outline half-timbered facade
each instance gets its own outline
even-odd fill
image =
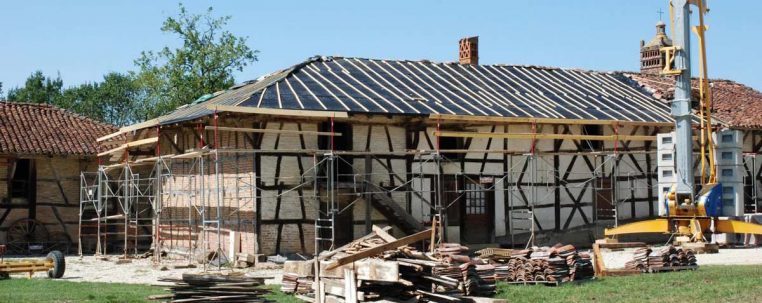
[[[7,245],[11,253],[26,254],[54,249],[65,250],[75,243],[78,235],[80,171],[97,169],[96,157],[98,145],[94,140],[99,137],[114,132],[115,128],[49,105],[39,104],[0,102],[0,243]]]
[[[672,129],[668,104],[658,99],[623,74],[528,66],[479,65],[334,57],[316,57],[295,66],[229,89],[159,118],[125,128],[99,141],[109,142],[113,136],[128,135],[128,143],[100,155],[114,162],[105,168],[113,179],[142,170],[143,176],[160,176],[151,190],[158,193],[144,198],[152,207],[153,229],[142,231],[163,249],[187,255],[200,248],[265,253],[312,252],[315,247],[341,243],[365,233],[375,223],[395,225],[398,232],[411,232],[425,227],[436,216],[445,222],[448,240],[469,243],[525,243],[527,233],[559,233],[656,215],[655,164],[655,134]]]

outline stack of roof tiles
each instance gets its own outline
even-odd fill
[[[557,244],[553,247],[546,247],[521,250],[515,250],[508,259],[490,251],[482,250],[486,254],[479,257],[488,260],[495,265],[494,271],[497,280],[522,283],[533,282],[550,282],[554,283],[588,279],[594,276],[592,264],[589,254],[585,253],[579,253],[574,246]]]

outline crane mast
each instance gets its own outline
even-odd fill
[[[674,99],[671,104],[671,114],[675,120],[675,160],[677,181],[675,193],[677,202],[681,204],[694,203],[694,182],[692,148],[692,123],[691,100],[691,77],[690,54],[690,14],[688,0],[673,0],[670,12],[673,25],[674,70],[679,72],[676,76]]]
[[[762,234],[762,225],[735,220],[722,216],[722,185],[718,183],[715,162],[715,146],[712,138],[711,95],[707,69],[705,39],[704,33],[707,29],[704,23],[704,16],[708,11],[705,0],[670,0],[670,11],[673,45],[660,48],[666,62],[661,74],[675,77],[675,89],[674,98],[671,103],[671,116],[675,119],[674,146],[674,167],[676,179],[674,185],[665,195],[665,201],[658,201],[667,207],[663,218],[640,221],[605,229],[604,236],[611,237],[626,234],[655,233],[666,233],[676,235],[684,242],[709,247],[704,236],[705,232]],[[691,106],[692,92],[690,54],[691,30],[698,36],[699,66],[699,98],[698,115],[694,115]],[[699,124],[698,138],[700,155],[700,189],[696,193],[695,178],[693,167],[693,122],[697,117]],[[694,27],[690,24],[691,6],[695,4],[699,18],[699,25]]]

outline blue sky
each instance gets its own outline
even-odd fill
[[[228,29],[238,35],[249,37],[249,46],[260,51],[260,60],[236,75],[236,80],[243,81],[298,63],[313,55],[336,55],[375,58],[445,61],[457,61],[457,40],[463,36],[479,35],[481,63],[524,64],[600,70],[638,70],[639,40],[653,37],[659,9],[667,11],[667,0],[603,0],[429,1],[214,1],[188,0],[183,2],[192,12],[202,12],[206,7],[213,6],[217,15],[232,15]],[[0,9],[0,78],[5,90],[20,85],[31,72],[38,69],[49,75],[60,73],[66,86],[100,80],[109,71],[125,72],[134,68],[133,61],[144,50],[156,50],[167,44],[177,44],[176,37],[159,31],[163,19],[178,12],[176,1],[135,0],[32,1],[4,1]],[[707,18],[710,29],[707,34],[710,77],[731,79],[761,90],[762,18],[762,1],[715,1],[709,1],[711,11]]]

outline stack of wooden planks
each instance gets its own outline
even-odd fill
[[[540,283],[555,284],[562,282],[591,279],[594,275],[590,254],[578,252],[574,246],[558,244],[552,247],[547,247],[519,250],[494,252],[482,249],[480,257],[487,260],[494,265],[495,279],[518,284],[536,284]]]
[[[432,229],[398,239],[388,233],[389,229],[374,226],[372,233],[334,250],[322,253],[317,257],[320,267],[318,283],[313,283],[311,293],[317,303],[323,297],[325,301],[338,302],[350,302],[383,300],[416,300],[457,302],[468,301],[467,296],[489,296],[495,293],[495,267],[479,259],[473,259],[468,256],[468,248],[459,244],[443,243],[434,246],[420,245],[425,251],[409,246],[417,242],[433,239]],[[299,264],[285,264],[284,269],[284,280],[283,291],[301,293],[299,279],[314,279],[314,261],[304,261]]]
[[[163,300],[166,302],[178,303],[187,302],[225,302],[229,303],[236,302],[269,302],[262,297],[270,291],[264,288],[260,287],[263,283],[263,278],[252,278],[240,275],[191,274],[185,273],[180,279],[174,278],[160,278],[159,282],[172,282],[173,284],[166,289],[172,292],[167,295],[162,295],[148,296],[152,300]]]

